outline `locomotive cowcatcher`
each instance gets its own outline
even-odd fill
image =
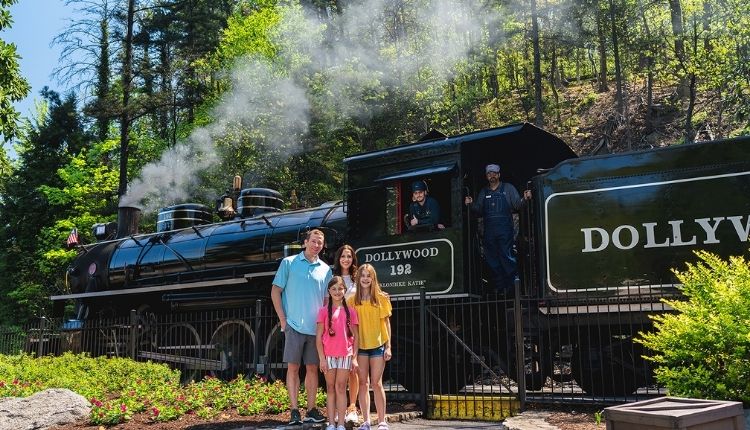
[[[318,227],[326,233],[325,260],[332,263],[333,252],[344,242],[355,246],[359,262],[373,264],[384,289],[394,301],[394,370],[414,360],[418,335],[409,306],[397,306],[423,291],[429,303],[450,300],[480,301],[492,296],[481,252],[481,222],[464,206],[464,196],[475,195],[484,184],[484,166],[491,162],[501,165],[502,180],[533,195],[518,215],[516,250],[521,272],[514,318],[483,319],[496,308],[455,308],[439,315],[453,346],[438,349],[426,381],[431,391],[454,392],[465,384],[469,368],[491,361],[513,376],[521,366],[527,388],[539,389],[554,371],[554,358],[572,349],[571,372],[582,389],[594,395],[627,395],[648,382],[650,375],[632,338],[636,333],[623,320],[648,322],[648,314],[666,310],[658,299],[675,293],[672,269],[694,259],[693,249],[705,249],[723,256],[746,253],[750,225],[750,138],[684,145],[623,154],[579,158],[561,139],[526,123],[448,137],[432,132],[419,142],[346,157],[345,200],[305,209],[285,210],[281,194],[265,188],[236,188],[219,200],[215,212],[203,204],[183,203],[161,209],[156,233],[138,234],[138,210],[120,207],[118,224],[94,225],[98,243],[83,246],[65,274],[70,293],[51,297],[59,312],[69,299],[77,303],[74,319],[82,324],[99,317],[126,314],[134,308],[139,315],[190,310],[247,307],[271,316],[270,286],[280,258],[300,251],[305,231]],[[281,334],[276,326],[257,331],[236,321],[219,321],[211,340],[201,338],[183,322],[173,329],[186,333],[195,351],[216,346],[229,325],[249,332],[250,344],[237,351],[222,351],[233,360],[197,360],[197,369],[222,371],[237,365],[243,374],[281,370]],[[421,179],[441,207],[443,230],[407,231],[404,218],[411,200],[410,183]],[[396,371],[392,376],[410,391],[422,384],[418,372]],[[522,336],[525,360],[517,359],[511,346]],[[184,363],[165,353],[146,357]],[[523,321],[523,331],[512,325],[491,321]],[[555,326],[555,336],[544,335]],[[481,345],[466,339],[482,339]]]

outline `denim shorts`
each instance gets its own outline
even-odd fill
[[[384,356],[385,346],[385,344],[375,348],[369,349],[359,349],[358,351],[358,355],[361,356],[375,357]]]

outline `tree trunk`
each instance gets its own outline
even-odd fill
[[[100,34],[99,61],[97,65],[96,102],[98,107],[96,121],[97,137],[99,141],[103,141],[107,139],[109,128],[111,115],[106,108],[110,84],[110,75],[109,30],[109,23],[107,19],[100,20]]]
[[[688,108],[686,113],[685,132],[685,143],[691,143],[695,141],[696,131],[692,123],[692,119],[694,110],[696,95],[696,77],[695,73],[691,73],[689,77],[689,99]]]
[[[160,80],[159,78],[160,91],[166,100],[167,96],[171,100],[173,100],[172,92],[171,65],[171,57],[169,53],[169,45],[167,41],[162,41],[159,46],[159,62]],[[170,107],[165,106],[159,108],[157,113],[158,121],[158,134],[162,139],[166,139],[170,136],[169,129],[169,122],[171,111]]]
[[[691,143],[695,141],[696,131],[692,122],[694,111],[697,90],[696,86],[697,82],[697,78],[696,73],[691,71],[688,75],[688,93],[689,97],[688,106],[686,114],[685,133],[685,143]],[[693,27],[691,48],[693,57],[697,57],[698,53],[697,51],[699,39],[698,26],[697,21],[693,21]]]
[[[126,195],[128,182],[127,170],[129,151],[129,134],[131,123],[131,115],[129,102],[132,83],[133,32],[135,9],[135,0],[128,0],[126,28],[126,34],[123,47],[124,53],[122,72],[122,110],[120,122],[120,171],[118,191],[118,197]]]
[[[534,84],[535,98],[535,125],[542,128],[544,124],[543,110],[542,87],[541,66],[539,36],[539,32],[536,0],[531,0],[532,22],[533,63]]]
[[[616,100],[618,112],[623,118],[625,114],[625,103],[623,91],[623,80],[620,62],[616,15],[614,0],[609,0],[609,10],[611,30],[613,51],[615,67],[616,87]]]
[[[557,63],[558,62],[557,55],[556,44],[553,42],[551,50],[552,52],[551,64],[550,77],[550,87],[555,103],[554,108],[557,122],[561,124],[561,117],[559,99],[559,95],[557,89],[558,85],[561,86],[561,82],[559,80],[558,68]]]
[[[702,25],[703,33],[705,37],[703,41],[706,54],[710,54],[713,50],[711,39],[711,34],[710,21],[713,14],[713,10],[711,2],[707,0],[703,1],[703,8]]]
[[[685,98],[688,94],[688,78],[683,72],[687,69],[685,62],[685,51],[684,30],[683,26],[681,4],[680,0],[669,0],[672,28],[674,39],[675,56],[678,62],[679,70],[677,73],[679,74],[678,79],[679,81],[677,91],[680,98]]]
[[[607,65],[606,42],[604,23],[605,20],[601,11],[597,5],[597,15],[596,13],[597,28],[599,61],[599,83],[598,92],[608,92],[607,73]]]
[[[647,42],[647,46],[645,52],[644,66],[647,72],[646,79],[646,102],[645,125],[646,133],[650,133],[654,131],[653,116],[653,81],[654,77],[653,70],[653,60],[654,58],[651,37],[650,27],[645,15],[645,11],[642,0],[639,0],[638,5],[643,22],[643,26]]]

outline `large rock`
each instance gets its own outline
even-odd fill
[[[82,396],[67,389],[49,389],[25,398],[10,398],[0,399],[0,430],[30,430],[43,429],[55,425],[70,423],[89,415],[91,407],[90,403]]]

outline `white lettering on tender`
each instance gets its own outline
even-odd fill
[[[614,228],[611,233],[600,227],[590,227],[579,229],[583,234],[583,247],[581,252],[586,253],[603,251],[611,245],[619,249],[626,250],[635,248],[641,242],[641,234],[636,226],[624,224]],[[685,224],[685,220],[671,220],[667,222],[672,233],[661,241],[656,236],[657,222],[647,222],[641,224],[645,238],[644,248],[671,247],[694,245],[698,244],[699,238],[697,234],[687,238],[683,238],[683,228]],[[691,220],[701,229],[704,234],[700,239],[700,244],[717,244],[721,242],[717,237],[717,232],[723,220],[728,220],[732,225],[740,242],[747,242],[750,235],[750,216],[743,222],[744,215],[727,217],[702,218]]]

